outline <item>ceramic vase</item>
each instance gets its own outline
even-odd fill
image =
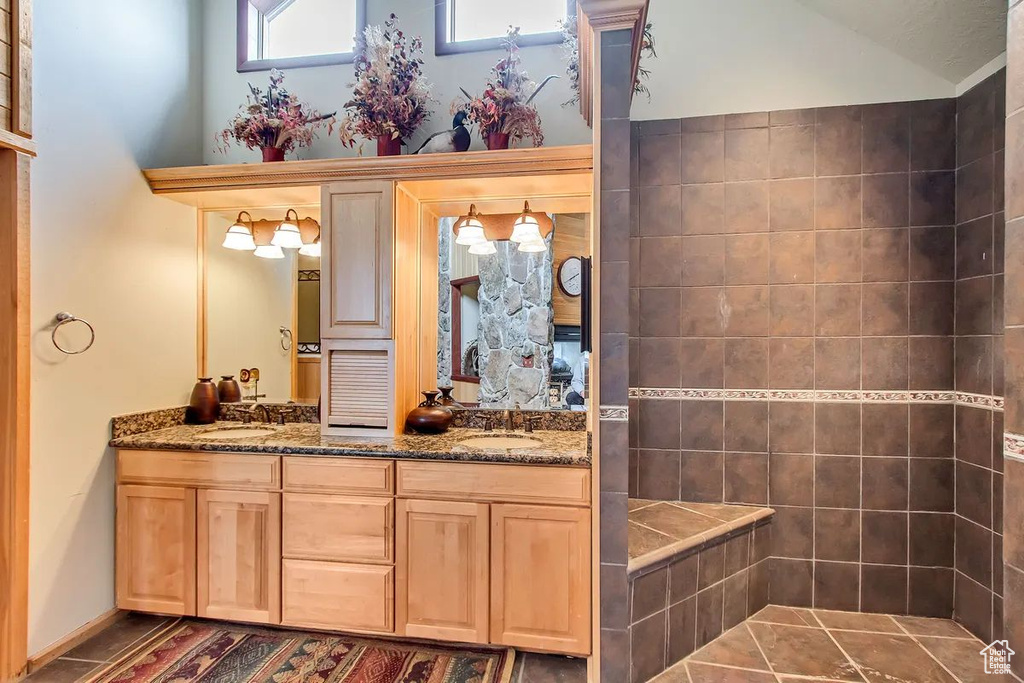
[[[214,423],[218,419],[220,404],[218,391],[211,378],[200,378],[193,389],[190,398],[189,405],[186,411],[186,422],[190,424],[198,424],[202,425]]]
[[[217,386],[218,397],[221,403],[236,403],[241,402],[242,398],[240,386],[233,375],[223,375]]]
[[[449,386],[445,387],[439,387],[438,389],[441,395],[437,401],[442,405],[451,408],[463,408],[462,404],[455,400],[451,395],[454,387]]]
[[[379,137],[377,140],[377,156],[392,156],[401,155],[401,150],[402,142],[400,138]]]
[[[263,162],[275,162],[284,161],[285,153],[283,149],[275,147],[262,148]]]
[[[426,400],[410,412],[406,420],[406,428],[412,431],[425,434],[439,434],[447,431],[453,419],[453,414],[449,408],[438,403],[436,399],[438,391],[422,391]]]
[[[488,133],[485,140],[488,150],[500,150],[509,148],[510,136],[506,133]]]

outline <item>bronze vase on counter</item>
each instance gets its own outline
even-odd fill
[[[422,391],[426,400],[410,412],[406,420],[406,428],[419,433],[428,434],[439,434],[447,431],[453,419],[453,414],[449,408],[440,404],[436,399],[438,391]]]
[[[190,398],[189,405],[186,411],[186,423],[203,425],[215,423],[219,416],[220,401],[217,388],[211,378],[200,378],[193,389]]]
[[[217,390],[220,402],[225,403],[236,403],[241,402],[242,398],[240,386],[233,375],[223,375],[217,386]]]
[[[452,386],[438,387],[441,397],[437,401],[442,405],[451,408],[463,408],[462,404],[455,400],[451,395],[454,389]]]

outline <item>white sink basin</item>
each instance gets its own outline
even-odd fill
[[[529,448],[541,446],[542,442],[532,438],[501,435],[470,437],[458,442],[458,445],[474,448],[487,449],[504,449],[508,450]]]
[[[195,438],[211,440],[228,440],[270,436],[277,432],[276,428],[267,427],[239,426],[237,427],[219,427],[204,431],[198,434]]]

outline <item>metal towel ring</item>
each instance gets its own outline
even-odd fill
[[[51,338],[54,345],[58,350],[67,355],[77,355],[83,353],[91,348],[95,340],[95,331],[92,325],[88,321],[76,317],[72,314],[67,312],[60,312],[55,316],[56,323],[51,334]],[[79,351],[71,351],[66,349],[60,345],[56,338],[56,332],[61,326],[74,322],[78,322],[82,323],[88,327],[90,334],[90,339],[87,345]]]
[[[281,334],[280,345],[284,351],[291,351],[293,344],[293,336],[291,330],[284,326],[280,326],[280,336]]]

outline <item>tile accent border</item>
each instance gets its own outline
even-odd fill
[[[1004,432],[1004,456],[1018,461],[1024,462],[1024,435],[1021,435],[1008,432]]]
[[[806,401],[829,402],[912,403],[930,403],[968,405],[995,411],[1003,411],[1004,397],[949,391],[877,391],[855,390],[777,390],[755,389],[701,389],[679,388],[629,388],[629,399],[715,400],[736,401]]]
[[[628,406],[610,405],[603,405],[599,407],[599,419],[605,421],[628,422],[629,414]]]

